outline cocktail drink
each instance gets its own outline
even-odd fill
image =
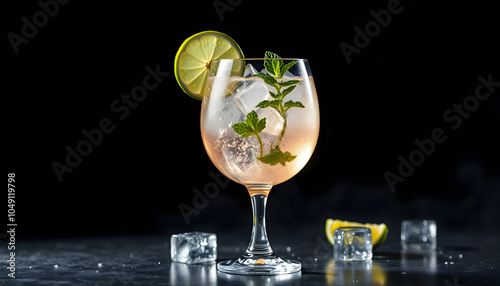
[[[206,82],[201,111],[201,131],[204,145],[211,160],[222,173],[232,180],[245,186],[251,197],[254,217],[251,241],[245,253],[238,259],[220,262],[217,267],[221,272],[256,275],[293,273],[301,270],[301,264],[296,261],[286,260],[275,256],[268,240],[265,225],[265,209],[267,197],[273,185],[281,183],[291,178],[303,168],[312,154],[316,144],[319,132],[319,109],[314,82],[306,59],[283,59],[272,53],[266,53],[266,58],[221,59],[212,61]]]

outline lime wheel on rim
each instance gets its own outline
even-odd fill
[[[178,83],[185,93],[194,98],[201,100],[203,97],[203,93],[207,80],[209,71],[213,60],[218,59],[236,59],[243,58],[243,54],[240,48],[233,39],[223,33],[215,31],[205,31],[196,34],[186,39],[180,47],[176,55],[174,65],[175,76]],[[244,69],[240,66],[234,65],[232,69]]]

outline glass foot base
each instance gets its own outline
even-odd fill
[[[222,261],[217,264],[217,269],[222,272],[227,273],[233,274],[250,275],[271,275],[288,274],[297,272],[301,270],[301,263],[297,261],[285,259],[282,259],[278,257],[264,258],[249,258],[241,257],[241,258],[233,260]]]

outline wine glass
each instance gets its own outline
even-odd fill
[[[279,258],[275,255],[268,241],[265,224],[265,212],[267,197],[272,187],[289,179],[299,172],[310,158],[316,145],[319,132],[319,107],[314,83],[308,62],[304,59],[284,59],[245,58],[243,59],[221,59],[212,61],[206,84],[201,112],[201,130],[203,142],[210,159],[223,174],[234,181],[245,186],[250,194],[253,212],[253,225],[250,243],[246,251],[240,258],[221,262],[217,266],[218,270],[226,273],[252,275],[274,275],[298,272],[301,268],[301,262]]]

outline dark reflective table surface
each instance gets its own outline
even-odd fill
[[[303,238],[297,237],[282,239],[272,238],[271,243],[276,253],[282,257],[301,261],[303,266],[302,272],[290,275],[270,276],[245,276],[224,274],[216,271],[216,262],[192,265],[171,262],[170,255],[169,234],[160,234],[137,236],[123,236],[93,237],[74,239],[41,239],[19,240],[16,246],[16,268],[15,279],[7,277],[8,269],[3,268],[0,285],[427,285],[455,286],[462,285],[500,285],[500,234],[470,233],[439,236],[438,250],[421,252],[402,252],[397,241],[389,241],[374,253],[374,257],[371,261],[349,262],[336,261],[332,259],[332,246],[322,237]],[[228,233],[218,235],[218,261],[237,257],[245,250],[245,237]],[[7,260],[5,240],[2,240],[2,261]]]

